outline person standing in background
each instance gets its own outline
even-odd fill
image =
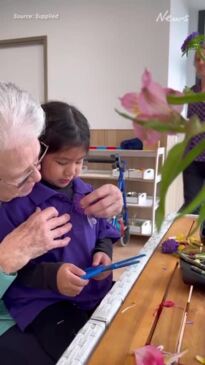
[[[183,174],[184,201],[184,204],[182,208],[185,208],[196,196],[199,192],[203,186],[205,181],[205,151],[197,157],[184,171]],[[191,90],[196,93],[201,92],[205,92],[205,47],[204,45],[202,51],[201,49],[202,55],[198,52],[195,53],[194,62],[195,67],[198,80],[196,84],[192,86]],[[189,118],[195,115],[199,118],[202,123],[205,123],[205,102],[200,102],[194,103],[188,105],[187,117]],[[201,140],[205,139],[205,133],[201,133],[201,134],[194,136],[191,140],[188,146],[187,151],[189,151],[195,147]],[[198,215],[200,206],[192,213]],[[202,54],[204,57],[203,59]]]

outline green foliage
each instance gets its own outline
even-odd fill
[[[175,134],[179,133],[184,134],[184,140],[180,143],[176,144],[169,152],[161,171],[160,199],[158,208],[156,214],[156,226],[159,231],[165,217],[165,203],[168,190],[173,181],[205,150],[205,139],[203,140],[190,151],[186,151],[187,145],[192,137],[205,132],[205,121],[201,122],[197,116],[193,116],[188,120],[182,117],[177,110],[181,108],[173,108],[172,105],[180,105],[192,103],[205,102],[205,92],[199,93],[195,93],[187,88],[182,96],[176,95],[176,92],[169,96],[162,88],[161,93],[162,99],[156,94],[155,98],[154,90],[158,91],[156,83],[152,82],[151,77],[146,72],[146,77],[150,77],[150,82],[152,86],[151,91],[146,92],[144,84],[140,95],[144,98],[146,106],[150,104],[151,108],[145,108],[141,112],[141,116],[146,116],[146,120],[140,120],[140,112],[136,115],[131,115],[116,110],[117,113],[124,118],[128,119],[146,129],[146,136],[149,136],[149,129],[158,132],[169,134]],[[177,217],[190,213],[200,206],[200,212],[198,222],[201,223],[205,218],[205,186],[185,210],[180,212]],[[183,52],[188,52],[189,49],[194,49],[201,54],[204,50],[201,46],[202,38],[194,33],[185,40],[182,49]],[[123,101],[126,106],[126,94]],[[165,95],[167,99],[167,106],[164,100]],[[136,94],[136,101],[139,94]],[[151,139],[151,131],[150,133],[150,141]],[[162,114],[159,113],[162,109]],[[154,118],[157,114],[157,119]],[[152,115],[150,111],[153,111]]]
[[[191,150],[185,154],[186,149],[188,141],[185,139],[184,141],[176,145],[170,150],[168,155],[162,168],[161,174],[160,197],[159,206],[156,213],[156,224],[158,231],[162,224],[165,217],[165,207],[166,197],[168,190],[170,186],[177,176],[179,176],[190,164],[193,161],[205,150],[205,140],[203,140]],[[205,209],[202,208],[203,204],[205,204],[205,188],[202,189],[191,203],[182,211],[178,214],[177,218],[178,218],[186,214],[192,213],[197,207],[201,206],[199,217],[199,222],[205,221]]]
[[[199,35],[201,34],[196,35],[192,34],[195,36],[190,35],[185,42],[185,43],[182,47],[182,56],[186,54],[187,55],[190,50],[199,51],[201,51],[201,48],[204,41],[204,35]]]
[[[161,174],[160,195],[159,204],[158,208],[156,212],[156,226],[158,230],[159,230],[164,220],[165,216],[165,208],[166,196],[170,185],[181,172],[181,170],[179,166],[176,162],[181,160],[184,154],[185,149],[186,145],[185,141],[182,142],[176,145],[170,150],[168,155],[162,168]]]

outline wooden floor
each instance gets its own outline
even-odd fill
[[[121,243],[116,243],[114,247],[113,254],[113,262],[120,260],[122,260],[132,256],[137,255],[138,252],[143,246],[147,241],[149,238],[150,237],[136,236],[132,235],[129,242],[125,247],[120,244]],[[122,268],[113,271],[114,280],[116,281],[119,277],[121,274],[126,268]]]

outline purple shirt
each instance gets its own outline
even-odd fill
[[[71,215],[72,229],[67,235],[72,239],[66,247],[54,249],[38,258],[32,260],[27,264],[30,266],[35,265],[41,262],[64,262],[72,263],[83,269],[91,266],[93,253],[97,239],[111,238],[114,243],[120,236],[119,232],[105,219],[89,219],[82,211],[79,205],[79,201],[83,196],[92,191],[92,187],[84,182],[79,178],[73,180],[73,190],[74,194],[72,199],[68,198],[65,193],[56,191],[40,183],[36,184],[29,196],[14,199],[7,203],[2,203],[0,210],[0,220],[1,224],[0,233],[0,241],[10,232],[16,227],[23,222],[35,211],[36,207],[43,209],[47,207],[54,206],[58,211],[60,215],[67,212]],[[108,278],[98,281],[91,279],[88,284],[79,295],[72,297],[65,296],[50,290],[36,289],[25,287],[18,281],[18,277],[11,285],[5,294],[3,299],[9,312],[22,330],[46,307],[59,301],[66,300],[70,301],[78,305],[82,309],[92,309],[98,304],[110,289],[112,284],[112,274]]]
[[[202,123],[205,123],[205,102],[199,102],[197,103],[193,103],[188,105],[188,109],[187,116],[189,118],[194,115],[197,115],[199,119],[200,119]],[[188,146],[187,151],[189,151],[198,144],[201,140],[205,139],[205,133],[201,133],[201,134],[194,136],[191,140]],[[196,93],[201,91],[201,87],[200,82],[199,82],[191,88]],[[205,150],[203,153],[196,158],[196,161],[205,161]]]

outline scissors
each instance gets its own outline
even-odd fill
[[[85,270],[86,274],[82,275],[81,278],[86,279],[90,279],[99,274],[103,272],[112,270],[128,266],[139,263],[140,262],[139,259],[147,255],[143,254],[139,254],[141,255],[134,256],[127,259],[115,262],[109,265],[100,265],[96,267],[90,267]]]

